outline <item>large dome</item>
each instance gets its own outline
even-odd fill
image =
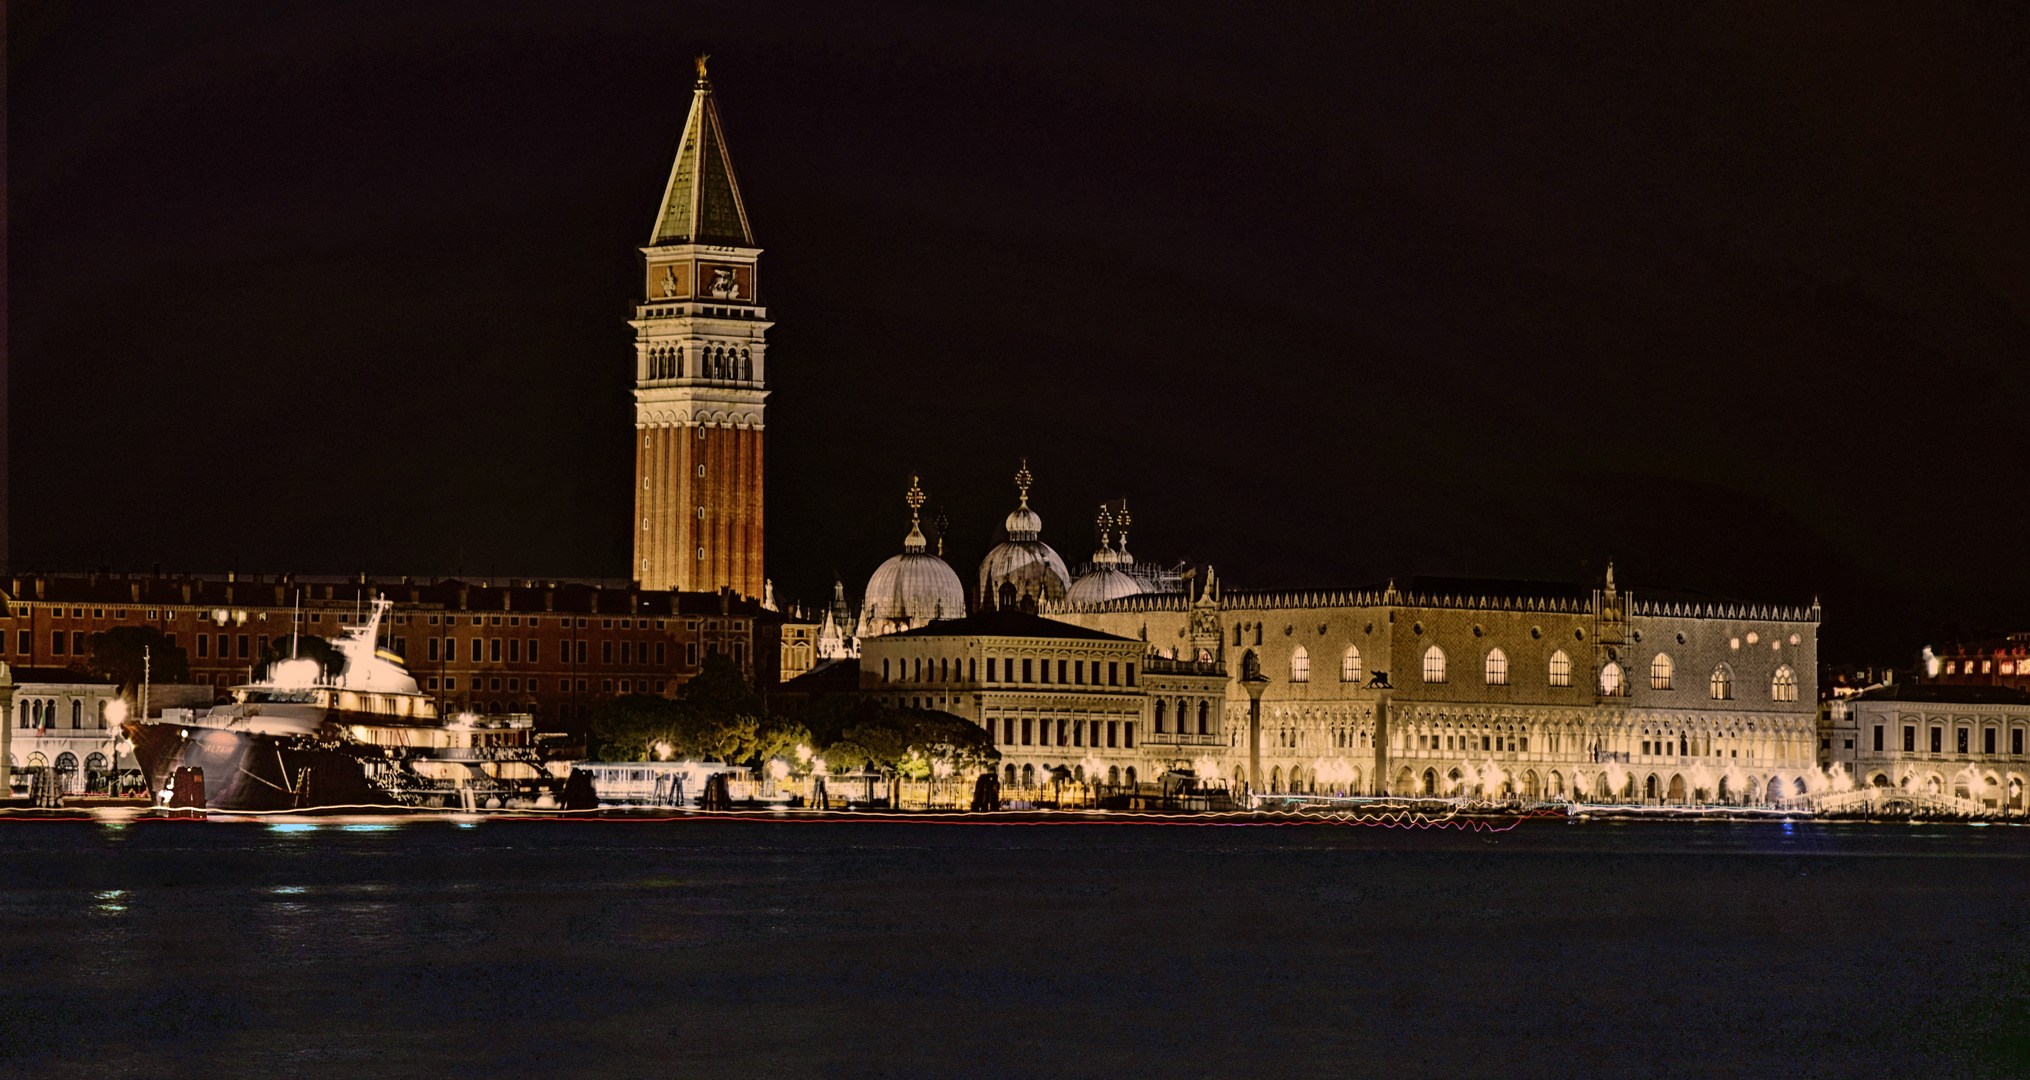
[[[935,620],[960,618],[966,615],[964,586],[953,569],[941,559],[917,549],[889,558],[874,572],[867,585],[859,627],[861,635],[869,637],[919,628]]]
[[[1039,540],[1016,541],[1010,540],[993,548],[982,562],[979,573],[981,607],[998,606],[1003,583],[1010,584],[1017,603],[1026,595],[1039,604],[1061,602],[1068,591],[1070,578],[1069,571],[1060,556],[1048,545]]]
[[[862,637],[872,637],[923,627],[936,620],[962,618],[966,615],[964,586],[953,569],[939,557],[926,553],[927,542],[919,526],[917,513],[925,499],[914,476],[907,500],[912,508],[912,527],[904,542],[904,552],[883,562],[870,578],[864,596],[858,631]]]
[[[1004,585],[1010,586],[1014,603],[1020,604],[1025,598],[1037,605],[1062,602],[1070,585],[1069,571],[1060,556],[1039,538],[1042,526],[1041,516],[1028,506],[1027,496],[1033,479],[1024,460],[1015,478],[1019,494],[1019,506],[1004,520],[1009,538],[991,550],[980,565],[978,601],[982,610],[1001,606]]]

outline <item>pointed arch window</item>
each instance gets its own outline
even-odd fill
[[[1209,705],[1207,701],[1201,700],[1198,705],[1197,714],[1197,733],[1201,735],[1209,734]]]
[[[1446,683],[1446,656],[1437,645],[1432,645],[1426,651],[1423,657],[1422,666],[1423,681],[1427,683]]]
[[[1571,666],[1569,656],[1561,648],[1552,654],[1548,662],[1548,685],[1562,687],[1571,685]]]
[[[1732,674],[1730,668],[1725,664],[1721,664],[1713,670],[1709,683],[1709,690],[1711,698],[1715,700],[1726,700],[1732,698]]]
[[[1489,650],[1484,661],[1484,677],[1487,685],[1507,685],[1509,681],[1508,659],[1502,649],[1498,647]]]
[[[1362,658],[1356,646],[1349,645],[1342,656],[1341,678],[1343,682],[1356,683],[1362,678]]]
[[[1779,667],[1773,675],[1771,691],[1772,700],[1782,702],[1793,702],[1797,700],[1797,683],[1793,670],[1787,665]]]
[[[1653,690],[1672,690],[1674,685],[1674,662],[1668,654],[1658,653],[1653,659],[1650,672],[1650,682]]]
[[[1601,668],[1599,679],[1600,692],[1602,696],[1622,696],[1625,692],[1625,688],[1622,670],[1618,663],[1610,661]]]
[[[1166,733],[1166,723],[1167,701],[1159,698],[1155,701],[1154,716],[1154,731],[1159,734]]]
[[[1290,681],[1294,683],[1305,683],[1309,681],[1310,671],[1308,652],[1305,647],[1298,645],[1293,653],[1290,664]]]

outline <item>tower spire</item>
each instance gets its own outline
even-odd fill
[[[649,243],[653,246],[694,243],[738,247],[755,246],[726,145],[711,84],[705,72],[709,55],[700,54],[695,61],[697,74],[691,106]]]

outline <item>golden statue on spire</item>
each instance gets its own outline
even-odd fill
[[[696,56],[694,60],[697,76],[700,82],[707,80],[707,63],[710,58],[710,54],[706,53],[701,53]]]

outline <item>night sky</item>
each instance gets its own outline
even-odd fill
[[[2030,630],[2030,17],[2021,5],[1503,4],[1026,6],[359,2],[320,4],[12,4],[10,14],[12,553],[18,567],[625,577],[629,562],[632,330],[638,263],[691,94],[693,53],[706,51],[761,257],[760,292],[770,308],[769,571],[783,600],[820,601],[837,570],[854,594],[908,530],[903,491],[915,471],[950,522],[949,555],[967,581],[1014,501],[1010,475],[1027,455],[1048,539],[1074,564],[1088,554],[1097,503],[1125,495],[1142,559],[1210,561],[1236,587],[1351,587],[1419,573],[1587,580],[1613,559],[1620,581],[1771,601],[1824,600],[1827,660],[1902,663],[1951,632]]]

